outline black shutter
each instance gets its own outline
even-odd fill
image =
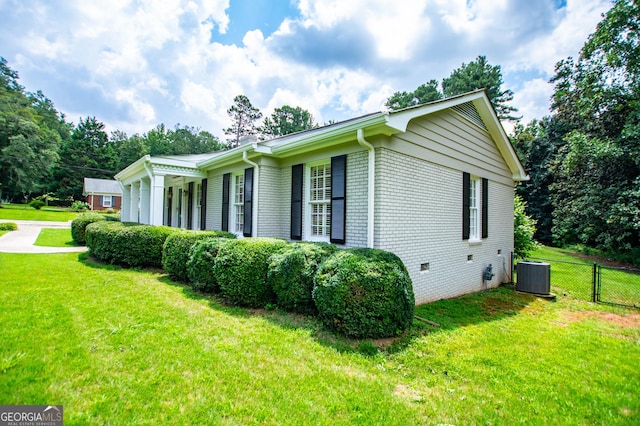
[[[462,240],[468,240],[470,236],[470,208],[471,186],[471,178],[469,173],[463,172],[463,183],[462,194],[463,198],[462,207],[462,216],[463,220],[462,227]]]
[[[488,238],[488,179],[484,178],[482,180],[482,204],[481,208],[482,212],[482,238]]]
[[[344,244],[346,231],[345,227],[346,221],[346,155],[331,157],[331,217],[330,242],[338,244]]]
[[[303,190],[303,175],[304,171],[303,164],[300,164],[292,166],[291,206],[291,231],[290,238],[293,240],[302,240],[302,216],[303,208],[302,210]]]
[[[200,229],[205,231],[206,227],[206,217],[207,195],[207,180],[206,178],[201,181],[201,191],[200,198],[201,202],[200,209]]]
[[[193,229],[193,211],[194,189],[194,182],[189,182],[188,184],[187,209],[187,229]]]
[[[243,235],[246,237],[252,237],[252,222],[253,190],[253,179],[254,171],[252,167],[250,168],[246,168],[244,174],[244,214]]]
[[[167,202],[167,210],[168,208],[167,215],[167,226],[172,226],[172,203],[173,191],[173,187],[169,187],[168,189]]]
[[[231,173],[223,174],[222,206],[222,231],[228,231],[229,225],[229,202]]]
[[[103,207],[104,200],[104,196],[100,195],[99,198],[99,206],[102,207]],[[95,201],[95,195],[92,200],[92,205]],[[94,206],[93,206],[94,208],[96,207]]]

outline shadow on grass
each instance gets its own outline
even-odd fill
[[[195,290],[187,284],[173,280],[160,269],[146,268],[129,268],[135,270],[142,270],[162,274],[158,279],[161,282],[179,289],[185,297],[195,300],[206,301],[211,309],[240,318],[248,318],[257,317],[275,325],[290,330],[306,330],[318,343],[342,353],[358,353],[366,357],[402,352],[417,339],[427,334],[448,332],[458,328],[502,319],[514,316],[536,299],[533,295],[516,293],[513,286],[505,286],[452,299],[443,300],[415,307],[415,316],[412,327],[399,336],[381,339],[351,339],[337,334],[323,327],[318,318],[314,316],[283,311],[275,306],[271,308],[257,309],[230,305],[220,295],[204,293]],[[87,253],[82,253],[77,258],[88,267],[110,270],[128,269],[119,266],[101,263],[93,258]],[[438,326],[420,320],[425,319]]]

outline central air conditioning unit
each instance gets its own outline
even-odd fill
[[[550,295],[550,264],[541,262],[522,261],[517,263],[516,269],[517,271],[517,279],[516,290],[518,291],[542,295]]]

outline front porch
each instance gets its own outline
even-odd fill
[[[116,176],[122,188],[122,198],[121,221],[126,222],[133,222],[152,225],[163,225],[191,229],[205,229],[206,223],[206,188],[207,182],[206,175],[196,168],[197,161],[201,159],[203,155],[174,157],[155,157],[145,156],[125,169]]]

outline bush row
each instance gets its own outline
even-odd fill
[[[168,236],[179,231],[175,228],[160,226],[141,225],[136,223],[126,223],[107,221],[100,221],[89,224],[86,228],[86,244],[89,248],[90,254],[102,261],[130,267],[137,266],[146,266],[162,268],[162,258],[163,246]]]
[[[372,338],[394,336],[411,326],[415,301],[409,274],[401,260],[392,253],[375,249],[354,249],[338,250],[334,245],[311,243],[287,243],[281,240],[266,238],[248,238],[239,240],[202,240],[192,246],[187,266],[188,278],[194,289],[219,293],[231,303],[244,306],[258,308],[267,306],[273,303],[286,310],[317,315],[326,327],[350,337],[368,337]]]
[[[149,266],[162,267],[175,279],[188,282],[195,290],[218,293],[231,304],[259,308],[275,304],[286,310],[317,315],[326,327],[351,337],[385,337],[399,334],[411,325],[415,300],[409,275],[401,260],[395,254],[375,249],[352,249],[338,250],[334,245],[315,243],[288,243],[283,240],[268,238],[233,239],[233,234],[216,231],[189,231],[165,227],[99,221],[86,226],[86,241],[92,255],[101,260],[126,266]]]

